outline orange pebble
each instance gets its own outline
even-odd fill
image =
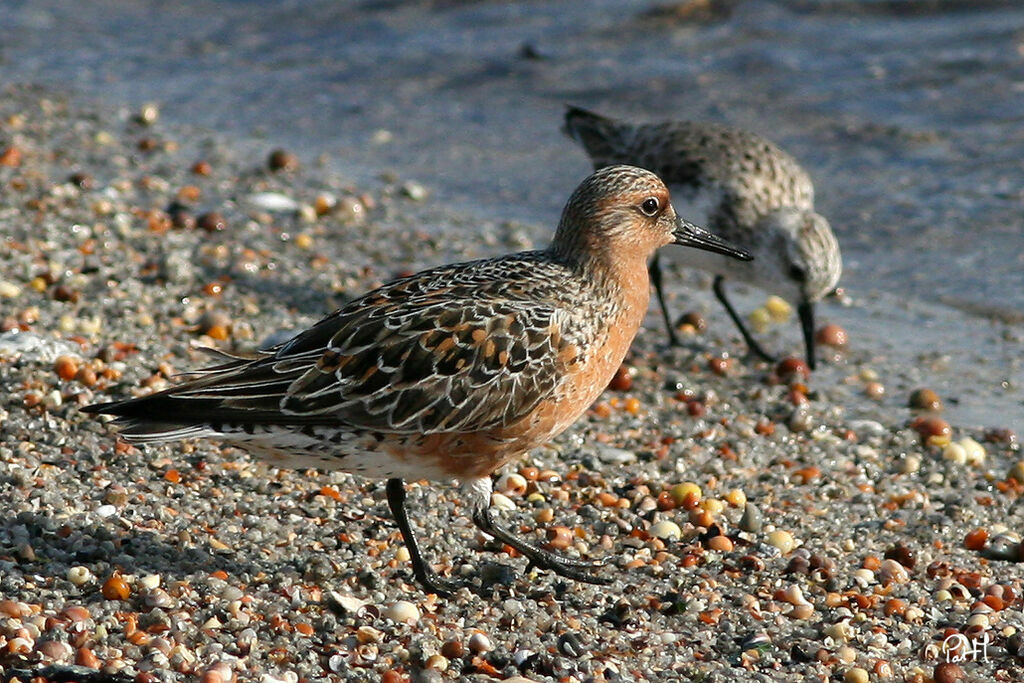
[[[982,550],[986,545],[988,537],[988,532],[982,528],[978,528],[966,534],[964,544],[967,549],[978,551]]]
[[[107,600],[127,600],[130,595],[130,588],[127,583],[118,572],[114,572],[103,585],[101,589],[101,593]]]
[[[79,369],[78,361],[73,357],[64,355],[57,358],[54,365],[54,369],[58,375],[62,380],[69,381],[75,377]]]
[[[710,537],[706,544],[708,549],[720,552],[732,552],[734,545],[729,537],[722,535]]]
[[[101,664],[100,661],[92,651],[89,648],[83,647],[78,649],[75,659],[75,663],[80,666],[83,666],[92,669],[99,669]]]

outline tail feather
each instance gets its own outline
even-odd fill
[[[618,122],[581,108],[569,105],[565,114],[563,132],[581,145],[598,168],[615,162],[616,148],[622,146],[622,127]]]
[[[118,418],[113,423],[120,428],[120,436],[131,443],[142,444],[149,444],[193,438],[199,438],[216,437],[222,433],[209,426],[200,424],[184,425],[148,421],[129,418]]]

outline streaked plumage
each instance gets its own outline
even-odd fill
[[[386,285],[346,305],[307,330],[255,358],[232,358],[180,385],[148,397],[94,406],[86,410],[115,415],[126,440],[143,443],[194,436],[217,437],[283,465],[335,469],[389,479],[388,498],[411,553],[415,575],[429,590],[446,591],[454,587],[423,563],[405,512],[402,479],[459,479],[472,495],[473,519],[482,529],[515,546],[536,565],[589,581],[588,563],[556,557],[500,528],[490,516],[490,474],[503,464],[560,433],[588,407],[608,383],[641,323],[650,296],[646,262],[655,249],[674,241],[741,255],[709,234],[676,218],[664,185],[653,173],[620,165],[599,171],[583,182],[570,199],[549,249],[433,268]]]
[[[677,121],[636,125],[614,120],[572,106],[567,109],[564,131],[583,146],[596,168],[624,162],[654,171],[665,180],[680,211],[727,239],[744,247],[755,257],[750,263],[740,263],[711,254],[669,249],[663,256],[715,274],[715,291],[753,351],[768,357],[751,336],[725,294],[724,279],[746,282],[796,302],[800,312],[809,365],[814,366],[813,329],[813,304],[836,287],[842,268],[839,246],[826,219],[814,211],[814,190],[810,177],[791,156],[771,142],[751,132],[711,123]],[[657,258],[652,263],[652,274],[671,338],[676,341],[660,286],[660,269]]]

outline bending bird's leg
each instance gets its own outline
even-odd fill
[[[720,275],[716,275],[713,286],[713,290],[716,296],[726,309],[729,315],[739,330],[747,345],[750,350],[764,360],[769,361],[775,361],[777,358],[763,349],[750,333],[727,297],[724,288],[724,277]]]
[[[604,565],[603,561],[591,561],[557,555],[517,536],[495,520],[490,505],[491,481],[489,477],[471,481],[467,487],[474,496],[472,512],[473,521],[479,529],[514,548],[527,558],[532,565],[542,569],[550,570],[561,576],[593,584],[608,584],[610,580],[592,575],[591,571]]]

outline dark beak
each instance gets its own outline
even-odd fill
[[[752,256],[744,250],[735,246],[704,229],[690,223],[677,216],[675,229],[673,230],[674,244],[691,247],[729,256],[746,261],[752,260]]]
[[[814,317],[814,306],[813,302],[803,301],[798,306],[798,311],[805,343],[807,364],[811,370],[815,370],[815,340]]]

